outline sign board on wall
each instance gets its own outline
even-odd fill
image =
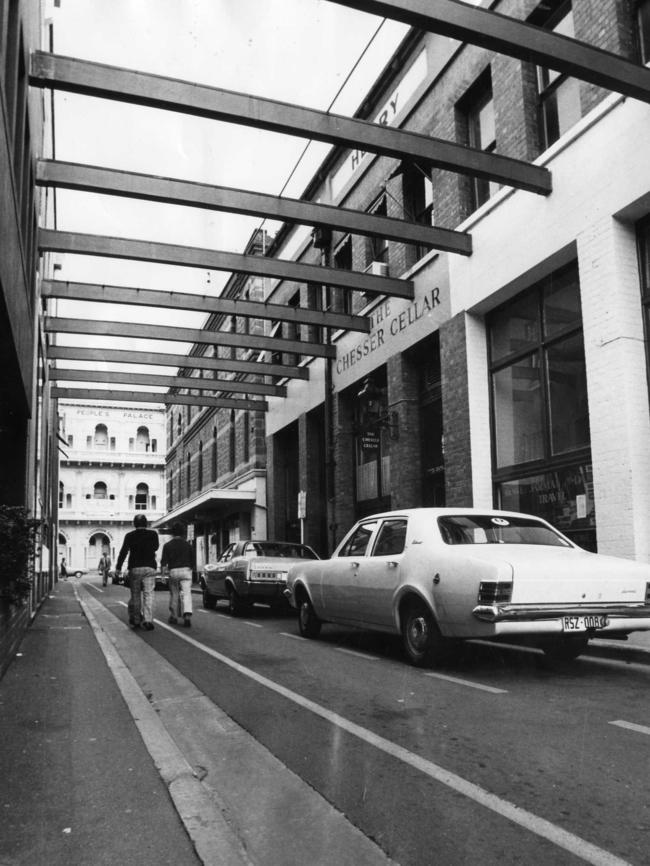
[[[420,83],[427,77],[427,55],[424,48],[373,119],[374,123],[385,125],[393,125]],[[331,178],[331,198],[336,199],[347,182],[355,173],[360,166],[366,153],[357,149],[350,152],[341,166]]]

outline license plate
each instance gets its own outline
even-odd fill
[[[601,629],[607,626],[608,622],[607,616],[601,615],[584,615],[582,616],[568,616],[562,617],[562,623],[563,631],[575,631],[580,632],[589,629]]]

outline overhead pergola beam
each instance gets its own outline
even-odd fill
[[[280,397],[286,397],[287,387],[248,382],[243,380],[219,380],[177,376],[110,371],[87,370],[57,367],[50,371],[49,378],[54,381],[81,382],[89,382],[111,384],[122,384],[187,389],[203,391],[215,391],[240,394]]]
[[[582,80],[646,102],[650,102],[650,69],[603,50],[543,28],[457,0],[332,0],[340,5],[402,22],[422,30],[436,33],[562,72]]]
[[[369,332],[371,323],[367,317],[333,313],[293,306],[178,292],[63,281],[43,280],[41,286],[41,297],[48,298],[134,305],[183,310],[189,310],[250,318],[268,319],[306,325],[322,326],[353,331]]]
[[[70,190],[119,196],[261,217],[384,239],[464,254],[471,253],[471,237],[466,233],[329,205],[275,196],[262,193],[86,165],[40,159],[36,166],[36,184]]]
[[[156,403],[167,405],[200,405],[208,407],[252,411],[268,411],[268,403],[263,400],[246,400],[234,398],[219,398],[202,395],[156,394],[149,392],[139,392],[115,390],[65,388],[53,386],[50,393],[52,398],[68,400],[72,399],[115,402]]]
[[[114,349],[61,346],[54,345],[47,348],[47,356],[49,360],[87,361],[93,363],[116,363],[174,367],[184,370],[196,369],[237,373],[247,375],[289,378],[309,379],[309,366],[302,367],[270,363],[264,360],[256,361],[244,361],[199,355],[148,352]]]
[[[548,170],[522,161],[397,128],[213,87],[43,52],[33,52],[29,80],[32,85],[158,108],[268,130],[412,161],[426,167],[437,167],[544,194],[551,192],[551,176]]]
[[[336,358],[336,346],[318,343],[235,333],[159,325],[53,317],[49,316],[44,318],[44,330],[49,333],[84,334],[113,337],[155,340],[189,343],[205,343],[213,345],[254,349],[264,351],[328,358]]]
[[[335,286],[350,290],[411,299],[415,296],[412,280],[404,280],[268,257],[153,242],[43,229],[38,230],[38,245],[40,252],[55,252],[152,262],[188,267],[248,274],[289,280],[293,282]]]

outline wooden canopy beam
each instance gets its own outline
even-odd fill
[[[340,5],[402,22],[422,30],[436,33],[562,72],[582,80],[646,102],[650,102],[650,68],[629,61],[617,55],[543,28],[457,0],[332,0]]]
[[[122,384],[223,392],[242,394],[279,397],[286,397],[287,390],[285,386],[280,386],[249,382],[242,380],[207,379],[168,375],[160,375],[145,373],[134,373],[119,371],[108,371],[88,370],[56,367],[50,371],[49,378],[56,381],[105,383],[106,384]]]
[[[543,194],[551,192],[551,176],[548,170],[522,161],[397,128],[222,89],[103,64],[38,51],[32,53],[29,80],[31,85],[115,100],[198,116],[355,148],[401,159],[410,159],[422,165],[443,168]]]
[[[413,281],[394,278],[267,257],[145,241],[42,229],[38,230],[38,247],[41,252],[56,252],[153,262],[181,266],[273,277],[303,283],[323,284],[353,290],[412,299],[414,295]]]
[[[471,253],[471,238],[467,233],[314,202],[280,197],[257,192],[79,164],[39,159],[36,166],[36,185],[112,195],[254,216],[262,216],[277,220],[386,239],[464,254]]]
[[[253,301],[187,293],[74,282],[43,280],[41,286],[41,297],[100,302],[185,310],[191,310],[250,318],[268,319],[299,324],[322,326],[367,333],[370,329],[370,319],[366,317],[327,312],[279,304],[271,304]]]
[[[52,333],[68,333],[127,338],[159,340],[188,343],[204,343],[215,345],[254,349],[264,351],[306,355],[315,357],[336,358],[336,347],[319,343],[235,333],[169,326],[111,321],[100,321],[71,318],[48,317],[44,318],[44,331]]]
[[[116,349],[56,346],[47,347],[47,358],[53,360],[61,360],[88,361],[94,363],[116,363],[176,367],[182,370],[196,369],[239,373],[248,375],[309,380],[309,367],[305,366],[301,367],[270,363],[266,361],[243,361],[198,355],[147,352]]]
[[[51,396],[56,399],[99,400],[109,402],[157,403],[167,405],[200,405],[208,407],[231,409],[249,411],[268,411],[268,403],[263,400],[245,400],[234,398],[219,398],[202,395],[156,394],[149,392],[141,392],[114,390],[65,388],[54,386],[51,389]]]

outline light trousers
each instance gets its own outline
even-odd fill
[[[141,615],[144,622],[153,622],[153,599],[155,584],[155,569],[148,567],[138,567],[129,570],[129,575],[131,598],[134,622],[139,624]]]
[[[192,573],[191,568],[174,568],[169,570],[169,576],[168,581],[170,597],[169,602],[169,609],[173,617],[179,617],[192,613],[192,598],[191,593]]]

